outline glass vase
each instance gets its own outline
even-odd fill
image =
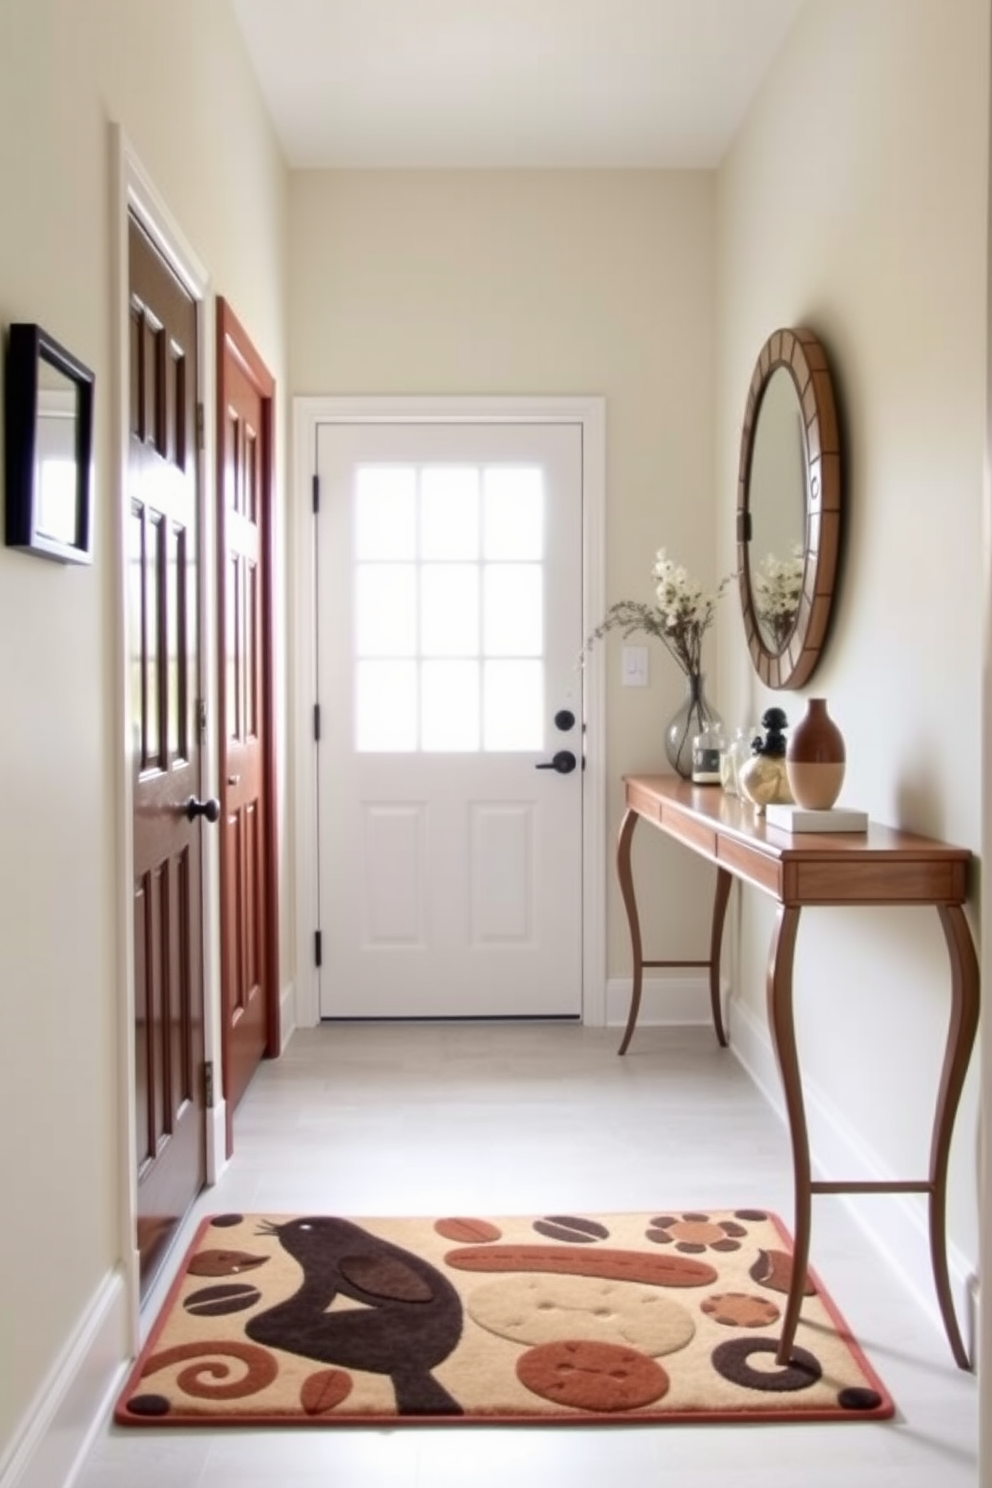
[[[696,735],[714,727],[722,727],[722,720],[719,714],[710,704],[705,694],[705,679],[702,674],[690,673],[685,676],[686,694],[681,705],[668,724],[665,734],[665,746],[667,758],[672,767],[682,778],[691,779],[693,742]]]

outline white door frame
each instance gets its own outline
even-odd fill
[[[604,586],[605,442],[605,399],[598,397],[317,397],[294,398],[295,626],[293,693],[297,743],[295,793],[297,938],[296,951],[296,1025],[315,1026],[320,1018],[314,935],[319,919],[317,804],[317,747],[314,739],[313,710],[316,699],[314,478],[318,425],[338,423],[572,423],[581,429],[583,504],[582,530],[584,634],[589,631],[602,611]],[[584,694],[585,718],[585,769],[583,773],[582,917],[583,1023],[604,1027],[606,1010],[605,743],[603,648],[595,648],[587,660]]]
[[[986,1485],[992,1478],[992,1390],[992,1305],[989,1282],[992,1271],[992,1186],[989,1153],[992,1129],[992,1020],[985,1011],[979,1024],[980,1104],[983,1111],[979,1150],[984,1149],[984,1180],[979,1182],[979,1277],[985,1277],[978,1290],[977,1347],[976,1365],[979,1377],[979,1482]],[[992,710],[992,108],[988,120],[989,141],[986,271],[985,455],[982,519],[983,578],[982,761],[982,812],[980,847],[982,864],[987,864],[992,846],[992,767],[989,756]],[[978,909],[981,943],[979,966],[983,986],[992,985],[992,955],[990,933],[992,926],[992,886],[988,872],[981,872]]]
[[[213,385],[214,359],[209,275],[143,168],[120,125],[110,126],[114,184],[111,228],[114,323],[113,453],[116,499],[113,526],[106,539],[115,561],[117,771],[119,812],[117,841],[119,1076],[118,1130],[120,1134],[119,1203],[120,1248],[126,1279],[131,1347],[135,1354],[150,1320],[141,1313],[139,1254],[136,1247],[137,1175],[134,1111],[135,1073],[134,1069],[133,804],[128,585],[129,329],[130,319],[128,214],[141,223],[196,305],[200,402],[207,407]],[[204,446],[198,453],[200,520],[198,586],[201,683],[209,724],[201,740],[201,773],[205,794],[217,795],[216,672],[213,419],[204,419]],[[220,1071],[219,996],[219,850],[217,834],[202,834],[204,1057]],[[226,1161],[225,1108],[220,1095],[206,1112],[207,1182],[212,1184]]]

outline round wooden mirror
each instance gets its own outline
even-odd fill
[[[826,635],[838,561],[841,512],[841,453],[834,397],[826,357],[817,338],[807,330],[779,329],[772,334],[761,349],[750,384],[741,436],[737,513],[737,546],[740,592],[747,643],[756,672],[769,688],[797,688],[809,679],[819,659]]]

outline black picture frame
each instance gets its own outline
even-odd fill
[[[94,431],[94,373],[36,323],[15,323],[8,327],[4,398],[5,444],[5,544],[57,562],[84,564],[92,562],[92,466]]]

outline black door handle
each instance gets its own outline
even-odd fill
[[[185,813],[190,822],[202,815],[210,823],[216,823],[220,815],[220,804],[216,798],[210,798],[205,801],[201,801],[194,797],[190,797],[186,804]]]
[[[551,761],[536,764],[536,769],[551,769],[562,774],[568,774],[576,769],[576,755],[570,750],[560,750],[554,754]]]

